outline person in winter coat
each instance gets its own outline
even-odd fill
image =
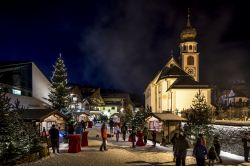
[[[173,160],[175,163],[176,159],[176,144],[178,137],[179,139],[179,134],[177,133],[175,133],[171,140],[171,142],[173,145],[173,156],[174,156]]]
[[[156,134],[156,129],[154,129],[151,134],[152,136],[152,138],[153,146],[156,147],[156,138],[157,132]]]
[[[217,157],[217,159],[218,159],[221,164],[222,162],[222,160],[220,156],[221,146],[219,140],[217,136],[215,136],[213,142],[213,146],[214,146]]]
[[[246,162],[250,161],[248,159],[249,155],[249,151],[250,147],[248,145],[250,141],[249,134],[246,132],[243,137],[242,139],[244,152],[244,158]]]
[[[103,123],[101,129],[101,131],[102,143],[100,147],[100,151],[104,151],[103,150],[107,151],[107,147],[106,143],[107,139],[107,127],[105,123]]]
[[[116,136],[116,142],[120,141],[119,140],[119,135],[121,131],[119,125],[117,123],[114,128],[114,133]]]
[[[176,139],[176,146],[175,144],[176,148],[176,166],[180,166],[182,163],[182,166],[185,166],[185,162],[187,153],[187,149],[190,147],[187,138],[186,140],[186,135],[184,135],[180,134],[178,139]]]
[[[121,128],[122,135],[124,142],[126,138],[127,128],[128,130],[128,128],[126,124],[127,123],[124,123]]]
[[[146,145],[147,144],[148,134],[148,128],[145,126],[143,130],[144,138],[144,144]]]
[[[55,153],[55,149],[57,149],[57,153],[59,153],[59,131],[55,126],[55,125],[54,123],[49,131],[49,133],[51,141],[53,153]]]
[[[208,152],[209,166],[214,166],[214,161],[218,159],[217,154],[215,150],[214,146],[211,146]]]
[[[131,136],[132,138],[132,148],[135,148],[135,144],[136,138],[135,139],[136,135],[136,131],[134,126],[132,126]]]
[[[202,140],[198,138],[197,142],[193,150],[193,155],[196,159],[197,166],[205,166],[205,158],[207,154],[207,150],[205,146],[202,144]]]

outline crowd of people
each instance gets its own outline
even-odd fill
[[[208,159],[208,164],[213,166],[216,161],[222,164],[222,160],[220,156],[221,146],[218,136],[214,136],[212,142],[208,145],[205,138],[202,134],[199,134],[197,138],[193,147],[193,156],[195,157],[197,166],[205,166],[205,160]],[[109,129],[110,137],[115,136],[115,140],[118,142],[120,139],[120,134],[122,134],[122,140],[125,141],[127,137],[127,134],[129,134],[129,139],[132,143],[132,147],[135,148],[136,136],[138,136],[138,132],[142,133],[143,137],[143,141],[144,145],[147,145],[149,134],[151,134],[152,141],[154,148],[156,145],[156,139],[157,133],[155,129],[149,130],[146,125],[142,130],[137,131],[134,125],[129,131],[127,124],[123,123],[121,127],[119,123],[115,123],[111,121],[109,124],[110,131]],[[171,139],[171,142],[173,146],[173,160],[176,164],[176,166],[181,166],[179,165],[186,166],[185,160],[186,162],[187,150],[191,147],[189,141],[184,133],[180,132],[181,133],[175,133]],[[52,149],[54,154],[55,152],[59,153],[59,131],[54,123],[49,131],[49,132]],[[104,122],[101,127],[101,134],[102,142],[100,147],[100,151],[107,151],[108,126]],[[250,149],[250,132],[246,132],[242,138],[244,153],[244,157],[246,162],[248,162],[249,153]],[[85,131],[87,126],[85,122],[81,122],[75,126],[69,122],[68,127],[68,134],[73,134],[77,132],[77,128],[82,128],[81,132]]]

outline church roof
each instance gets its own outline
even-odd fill
[[[165,78],[177,78],[181,76],[189,76],[187,73],[180,68],[174,65],[173,65],[170,67],[165,66],[162,70],[160,75],[158,79],[158,81]]]
[[[209,86],[207,85],[203,85],[196,81],[190,76],[181,76],[183,77],[179,77],[169,88],[170,89],[187,88],[209,88]]]

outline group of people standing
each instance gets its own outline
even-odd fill
[[[132,147],[135,148],[136,137],[138,133],[138,131],[136,131],[136,129],[133,125],[130,131],[128,131],[128,127],[125,122],[120,128],[120,124],[118,123],[116,123],[111,119],[108,124],[109,124],[110,130],[110,134],[112,138],[113,134],[115,135],[117,143],[119,141],[120,133],[122,134],[122,138],[125,142],[127,133],[129,133],[130,140],[132,143]],[[101,129],[101,133],[103,142],[102,143],[100,149],[100,151],[104,151],[102,149],[106,150],[106,144],[108,135],[107,132],[108,127],[107,126],[105,123],[103,123]],[[147,143],[149,132],[148,128],[145,125],[143,129],[143,130],[139,132],[141,132],[143,133],[143,137],[144,145],[148,144]],[[156,145],[156,130],[154,129],[151,134],[152,136],[152,140],[154,148]]]
[[[207,146],[206,141],[202,134],[199,134],[193,149],[193,156],[196,158],[196,162],[197,166],[205,166],[205,162],[206,156],[209,160],[209,165],[213,166],[215,161],[216,160],[218,160],[221,164],[222,162],[222,161],[220,157],[220,152],[221,146],[220,148],[220,143],[217,136],[214,137],[212,146],[207,151]],[[183,134],[175,133],[175,134],[171,140],[172,145],[173,143],[174,161],[176,162],[176,166],[181,166],[179,165],[185,166],[185,164],[187,153],[187,149],[191,147],[190,146],[185,134]]]

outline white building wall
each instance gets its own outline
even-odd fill
[[[48,80],[38,68],[33,62],[32,65],[32,97],[33,97],[44,102],[48,104],[50,104],[47,99],[48,99],[49,91],[50,86],[51,88],[51,84]]]
[[[195,97],[196,94],[198,93],[199,89],[173,89],[175,95],[173,96],[175,101],[173,106],[174,108],[172,109],[178,109],[176,110],[180,111],[191,108],[192,102]],[[209,89],[202,89],[201,92],[205,97],[205,101],[206,100],[208,105],[211,105],[211,90]]]

